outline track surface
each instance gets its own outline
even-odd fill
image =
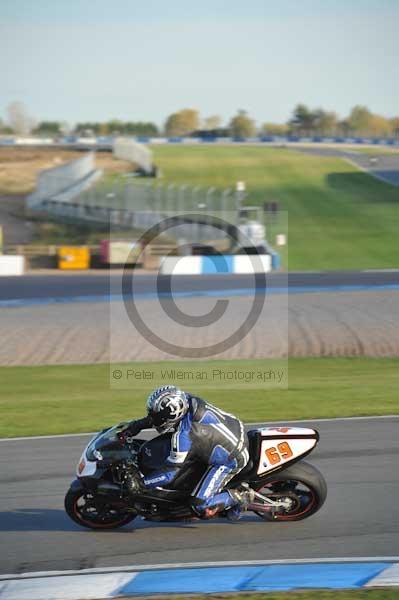
[[[85,436],[0,442],[1,454],[0,509],[0,570],[1,574],[30,571],[177,562],[336,557],[344,556],[399,555],[399,485],[397,464],[399,456],[398,417],[391,418],[329,421],[309,424],[321,432],[320,445],[308,459],[320,469],[327,479],[329,494],[326,503],[320,512],[308,520],[296,523],[267,524],[250,515],[236,524],[221,520],[188,524],[169,523],[157,524],[137,520],[121,530],[106,532],[92,532],[81,529],[68,519],[63,510],[63,496],[73,475],[74,467],[87,440]]]
[[[367,171],[372,175],[394,186],[399,186],[399,153],[385,154],[373,154],[373,150],[371,147],[368,154],[360,153],[352,149],[327,148],[317,147],[296,147],[291,149],[311,155],[330,157],[337,157],[346,159],[361,169]]]
[[[78,296],[107,296],[114,285],[118,285],[121,277],[120,272],[114,275],[107,272],[85,274],[28,275],[19,277],[4,277],[0,279],[0,300],[13,299],[70,298]],[[399,284],[399,271],[342,271],[338,272],[292,273],[275,273],[267,275],[267,285],[271,287],[286,287],[287,283],[292,292],[295,288],[312,287],[327,288],[339,286],[381,286],[395,284]],[[182,276],[173,278],[173,292],[181,292],[232,289],[253,289],[253,275],[226,275]],[[157,276],[152,274],[147,275],[139,274],[133,276],[133,290],[135,294],[155,293],[157,284]],[[169,279],[161,276],[160,280],[161,286]]]

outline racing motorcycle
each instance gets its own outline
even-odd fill
[[[207,465],[193,463],[173,480],[173,489],[167,488],[144,489],[140,480],[163,468],[170,451],[172,433],[166,433],[149,440],[121,436],[128,423],[122,423],[97,433],[84,450],[77,468],[77,477],[72,483],[65,497],[65,509],[70,518],[80,525],[92,529],[109,529],[121,527],[139,516],[151,521],[174,521],[198,518],[191,506],[193,498],[191,493],[206,470]],[[284,427],[267,427],[247,431],[250,459],[246,467],[229,482],[226,489],[241,489],[251,487],[255,492],[255,500],[246,508],[266,521],[297,521],[307,518],[318,511],[326,500],[327,487],[323,476],[316,468],[302,459],[314,449],[319,439],[319,433],[313,429]],[[214,518],[226,517],[226,511],[217,513]]]

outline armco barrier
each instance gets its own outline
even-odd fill
[[[24,256],[16,255],[0,255],[0,276],[14,276],[23,275],[25,268],[25,261]]]
[[[164,594],[205,594],[249,592],[280,592],[297,590],[326,589],[331,590],[388,587],[395,587],[399,585],[399,564],[396,557],[391,558],[297,560],[277,561],[244,561],[236,563],[169,565],[155,565],[136,567],[125,567],[106,569],[89,569],[81,571],[67,571],[0,576],[0,600],[53,600],[57,598],[65,600],[101,599]]]
[[[270,272],[272,269],[272,255],[264,254],[266,255],[233,255],[199,256],[169,256],[161,258],[160,269],[160,274],[177,275],[194,275],[217,274],[227,273],[242,274],[250,274],[260,272]]]
[[[27,205],[29,209],[33,209],[40,208],[43,201],[59,199],[58,200],[67,203],[89,186],[101,175],[101,171],[96,169],[95,164],[94,154],[91,152],[80,158],[54,168],[41,171],[38,176],[35,191],[27,197]]]

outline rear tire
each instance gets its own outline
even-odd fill
[[[289,498],[292,503],[291,509],[273,513],[267,512],[254,512],[265,521],[297,521],[302,520],[316,513],[322,506],[326,500],[327,492],[327,485],[323,476],[317,468],[310,464],[305,462],[299,462],[275,475],[271,475],[260,484],[257,487],[253,486],[258,492],[272,499]]]
[[[131,522],[138,514],[132,512],[118,511],[118,508],[111,503],[107,504],[102,502],[103,506],[99,509],[94,496],[84,489],[74,490],[70,488],[65,497],[64,507],[68,515],[73,521],[79,525],[90,529],[99,530],[119,528]]]

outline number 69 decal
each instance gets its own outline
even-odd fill
[[[293,452],[288,442],[282,442],[278,443],[276,447],[272,446],[272,447],[266,449],[265,452],[267,458],[270,465],[275,465],[279,463],[283,460],[289,459],[293,456]]]
[[[289,440],[284,439],[284,435],[277,437],[274,429],[270,429],[262,430],[262,437],[257,474],[263,475],[281,466],[285,466],[298,459],[298,458],[307,454],[316,446],[318,438],[316,431],[303,429],[301,430],[290,429]]]

